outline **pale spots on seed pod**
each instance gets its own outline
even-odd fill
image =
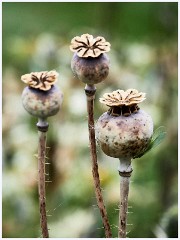
[[[111,127],[108,127],[108,131],[111,131]]]

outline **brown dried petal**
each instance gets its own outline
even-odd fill
[[[55,70],[51,70],[53,71],[32,72],[28,74],[22,75],[21,80],[30,86],[30,87],[38,89],[45,91],[47,91],[52,87],[50,86],[54,85],[57,80],[58,76],[58,74]]]
[[[78,56],[81,57],[85,58],[90,57],[97,57],[102,53],[110,51],[110,46],[111,46],[109,42],[105,42],[107,41],[102,37],[98,37],[94,38],[92,35],[88,34],[82,34],[84,35],[74,37],[71,41],[70,50],[77,53]]]
[[[128,106],[132,105],[137,104],[145,100],[145,93],[139,92],[135,89],[128,89],[127,91],[119,90],[114,91],[111,93],[105,93],[102,98],[99,99],[101,103],[106,104],[106,105],[111,107],[112,106]]]

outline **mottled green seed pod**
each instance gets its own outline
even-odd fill
[[[96,137],[99,144],[104,153],[109,156],[116,158],[125,159],[133,158],[146,150],[153,134],[153,122],[151,116],[144,111],[139,109],[136,104],[142,102],[145,98],[145,93],[138,93],[138,91],[134,89],[130,89],[125,92],[122,90],[117,90],[112,93],[108,94],[109,93],[104,94],[104,98],[99,99],[103,103],[104,103],[110,107],[109,111],[100,116],[96,124]]]
[[[96,134],[97,140],[101,147],[101,148],[106,155],[116,158],[132,158],[137,155],[144,151],[147,147],[152,136],[153,132],[153,122],[151,116],[144,111],[139,109],[139,111],[128,116],[127,117],[123,115],[117,117],[109,115],[106,111],[98,120],[96,124]]]
[[[24,89],[24,90],[22,94],[22,102],[25,109],[32,115],[41,119],[46,119],[47,117],[55,115],[59,110],[61,106],[63,99],[63,95],[59,88],[55,85],[54,85],[58,78],[58,73],[54,70],[53,70],[51,71],[32,72],[21,76],[21,80],[29,86]]]
[[[32,115],[36,117],[45,119],[46,118],[55,115],[60,109],[63,99],[63,95],[59,88],[57,86],[53,85],[50,90],[46,91],[44,91],[37,89],[29,87],[26,87],[23,92],[22,95],[22,102],[25,109]]]
[[[73,72],[75,76],[83,82],[89,85],[91,85],[99,83],[106,79],[108,75],[110,62],[106,52],[110,51],[110,43],[106,42],[104,38],[102,37],[98,37],[94,38],[92,35],[86,34],[84,34],[80,36],[82,37],[76,37],[72,39],[70,48],[74,53],[71,63],[71,67]]]

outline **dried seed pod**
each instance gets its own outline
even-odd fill
[[[142,102],[145,98],[145,93],[138,93],[138,91],[134,89],[130,89],[126,91],[118,90],[108,94],[104,94],[103,98],[99,100],[110,107],[109,111],[104,113],[98,120],[96,124],[96,134],[97,140],[103,151],[107,155],[112,157],[125,159],[132,158],[138,155],[142,152],[147,148],[153,133],[153,122],[151,116],[144,111],[140,110],[136,103]]]
[[[32,115],[41,118],[47,118],[47,117],[55,115],[60,109],[62,102],[63,98],[63,94],[62,93],[58,87],[54,85],[54,86],[50,87],[52,88],[48,91],[42,91],[38,89],[35,89],[28,87],[25,88],[22,94],[22,101],[24,108]]]
[[[59,88],[57,86],[53,85],[57,80],[58,73],[54,71],[46,72],[48,71],[44,72],[38,72],[34,73],[26,74],[21,77],[21,80],[29,85],[23,90],[22,97],[22,102],[25,109],[32,115],[42,119],[46,119],[47,117],[55,115],[60,109],[63,99],[63,95]]]
[[[109,63],[110,65],[109,59],[106,53],[106,52],[110,51],[110,43],[106,42],[104,38],[103,37],[99,37],[93,38],[93,36],[88,34],[84,34],[80,36],[82,37],[76,37],[72,39],[70,49],[71,51],[75,52],[72,59],[71,63],[71,67],[73,72],[77,78],[78,78],[83,82],[87,84],[92,85],[100,82],[104,80],[107,76],[109,72]]]

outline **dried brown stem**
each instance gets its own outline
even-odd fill
[[[104,203],[101,189],[100,185],[100,181],[99,176],[97,159],[96,148],[95,134],[94,121],[94,101],[96,89],[93,84],[92,86],[87,85],[86,84],[85,91],[87,98],[87,104],[88,118],[89,138],[90,148],[92,163],[92,173],[95,187],[95,191],[97,202],[98,208],[99,208],[102,219],[103,225],[105,230],[105,234],[106,238],[111,238],[112,236],[110,225],[108,219],[107,212]]]
[[[49,238],[48,228],[47,225],[46,206],[45,187],[45,160],[46,142],[46,133],[48,126],[47,124],[45,129],[45,126],[39,126],[40,120],[37,125],[39,130],[38,132],[39,136],[38,155],[38,185],[39,199],[40,217],[40,222],[42,233],[43,238]]]
[[[121,159],[120,162],[119,175],[120,173],[120,203],[119,222],[119,228],[118,237],[121,238],[126,238],[127,219],[128,205],[129,186],[131,173],[132,173],[131,160],[132,159]]]

